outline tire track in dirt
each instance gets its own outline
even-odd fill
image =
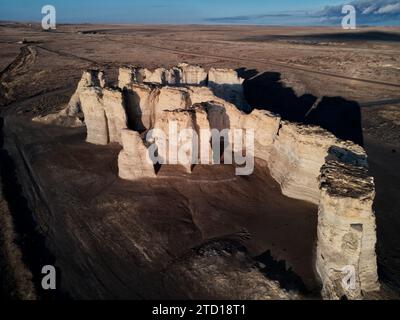
[[[24,46],[20,48],[20,52],[14,60],[4,69],[0,73],[0,107],[5,105],[12,101],[12,89],[6,84],[19,74],[27,69],[31,65],[36,61],[37,51],[31,46]]]
[[[390,99],[374,101],[370,101],[362,103],[360,103],[360,107],[364,107],[362,108],[369,107],[381,106],[390,105],[396,105],[400,104],[400,98],[396,98],[394,99]]]
[[[178,54],[188,55],[198,57],[220,59],[231,61],[248,62],[264,65],[280,67],[286,69],[292,70],[324,76],[346,80],[354,81],[378,85],[400,88],[400,84],[375,80],[371,80],[362,78],[353,77],[326,72],[317,70],[309,69],[301,66],[297,66],[278,62],[274,61],[268,61],[255,59],[235,57],[230,57],[218,55],[210,54],[204,54],[172,49],[163,47],[140,43],[131,43],[132,45],[150,48]],[[116,41],[107,37],[105,39],[112,41]],[[262,74],[265,70],[258,72],[258,74]]]
[[[64,57],[76,59],[91,63],[92,64],[98,65],[98,62],[90,59],[69,53],[57,50],[50,49],[39,45],[36,45],[36,47],[48,52],[56,54]]]

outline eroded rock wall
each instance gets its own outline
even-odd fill
[[[122,88],[126,85],[134,82],[139,83],[153,83],[157,84],[178,86],[179,85],[199,85],[204,86],[207,82],[208,73],[202,67],[190,65],[183,63],[169,69],[162,68],[158,68],[152,71],[146,68],[134,67],[121,67],[119,73],[119,87]]]
[[[358,154],[363,154],[364,150],[360,147],[352,143],[339,140],[336,137],[320,127],[303,125],[282,121],[267,159],[271,174],[276,181],[281,185],[282,192],[289,197],[308,201],[317,204],[319,203],[320,193],[317,179],[321,168],[324,163],[330,147],[334,145],[350,148],[354,152]]]
[[[99,144],[105,145],[105,144],[109,143],[109,139],[107,127],[107,121],[104,109],[101,101],[102,91],[99,87],[89,87],[81,91],[79,95],[82,110],[84,114],[87,131],[87,136],[86,141],[90,143]]]
[[[209,133],[213,129],[237,129],[254,130],[254,156],[268,162],[270,174],[280,184],[282,193],[289,197],[312,202],[319,206],[317,270],[323,284],[323,297],[335,299],[345,296],[352,299],[361,298],[363,292],[379,289],[375,250],[376,236],[374,214],[372,208],[375,190],[373,180],[368,174],[366,153],[361,147],[350,142],[342,141],[322,128],[283,121],[277,116],[267,111],[255,110],[249,114],[244,113],[235,105],[216,95],[212,88],[199,86],[163,86],[146,83],[142,80],[160,76],[160,81],[176,81],[177,77],[184,79],[183,69],[170,69],[168,75],[162,68],[149,76],[144,69],[124,69],[120,74],[119,84],[123,92],[102,87],[90,82],[79,90],[79,98],[87,128],[89,142],[103,144],[110,142],[119,142],[124,146],[118,158],[119,176],[124,179],[132,180],[156,176],[153,165],[149,159],[149,150],[138,132],[150,129],[159,129],[168,134],[170,121],[176,123],[178,132],[182,129],[192,129],[200,135],[200,149],[210,143],[210,133],[203,138],[199,133],[202,128]],[[342,287],[343,268],[354,268],[356,276],[355,289],[346,289]],[[208,77],[219,82],[240,82],[239,78],[231,80],[231,74],[225,78],[221,70],[216,69],[209,72]],[[202,78],[197,67],[188,71],[186,78],[194,82]],[[190,144],[194,137],[186,136],[176,142],[177,145]],[[189,174],[192,168],[190,163],[181,163]],[[193,149],[188,148],[186,155],[192,157]],[[167,151],[171,141],[167,134]],[[126,129],[128,120],[130,128],[136,131]],[[155,144],[160,143],[155,136]]]
[[[120,178],[128,180],[133,180],[147,178],[151,178],[156,177],[153,165],[149,156],[148,150],[144,143],[142,138],[139,133],[128,129],[123,129],[121,132],[121,138],[123,149],[119,154],[118,159],[118,173]]]
[[[83,112],[87,129],[87,142],[103,145],[114,142],[121,143],[121,130],[127,128],[127,118],[123,102],[122,93],[118,90],[93,86],[94,87],[84,87],[79,93],[80,104]]]
[[[376,233],[375,217],[372,207],[375,194],[374,181],[368,172],[365,155],[358,155],[347,149],[332,147],[329,151],[328,159],[321,169],[319,180],[321,190],[318,217],[318,237],[316,267],[323,284],[322,295],[328,299],[339,299],[344,297],[352,299],[362,298],[362,293],[378,290],[379,286],[377,271],[377,264],[375,251]]]
[[[129,122],[129,127],[137,131],[143,131],[152,128],[162,112],[166,110],[188,109],[195,104],[212,101],[224,106],[232,115],[236,119],[241,113],[236,106],[214,95],[211,89],[206,87],[189,86],[185,87],[157,86],[150,84],[136,83],[126,84],[123,88],[124,99]]]
[[[159,93],[157,90],[155,90],[150,86],[143,84],[138,84],[128,84],[124,87],[123,92],[126,109],[126,111],[128,118],[128,123],[130,128],[140,132],[146,130],[146,128],[150,128],[152,123],[153,114],[152,110]]]
[[[123,90],[124,98],[129,121],[129,127],[137,131],[143,131],[152,128],[157,120],[157,117],[165,110],[186,109],[191,106],[189,91],[187,88],[173,87],[165,86],[164,88],[146,84],[138,84],[134,83],[125,86]]]
[[[80,92],[88,87],[105,87],[105,79],[104,72],[100,70],[95,69],[91,69],[83,72],[82,77],[78,84],[77,88],[75,92],[68,103],[67,112],[66,112],[68,116],[76,116],[82,111],[81,109]]]
[[[235,70],[231,69],[221,69],[211,68],[208,72],[200,66],[195,66],[182,63],[175,67],[168,69],[162,68],[158,68],[152,71],[146,68],[134,67],[126,67],[120,68],[119,73],[118,86],[123,89],[134,83],[148,83],[173,86],[208,86],[215,96],[225,100],[234,104],[241,110],[248,111],[249,107],[244,98],[242,83],[244,79],[240,78]]]
[[[198,146],[195,141],[194,134],[196,131],[196,123],[194,117],[194,111],[188,110],[164,110],[161,116],[157,118],[154,128],[162,132],[162,137],[155,132],[155,144],[158,146],[159,154],[164,160],[168,159],[167,164],[178,164],[186,169],[186,171],[190,173],[192,168],[192,165],[198,157]],[[180,149],[183,154],[177,154]]]
[[[227,101],[232,103],[237,106],[241,110],[246,111],[250,111],[250,109],[244,98],[243,85],[244,79],[240,78],[235,70],[231,69],[223,69],[211,68],[208,73],[208,87],[210,87],[215,95]]]

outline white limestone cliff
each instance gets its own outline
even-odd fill
[[[194,66],[182,63],[169,69],[162,68],[158,68],[152,71],[146,68],[134,67],[124,67],[119,70],[118,86],[122,89],[134,83],[140,83],[165,85],[174,86],[209,86],[214,95],[226,101],[235,104],[240,110],[248,110],[249,108],[244,98],[243,90],[242,86],[244,79],[240,78],[236,71],[232,69],[221,69],[211,68],[208,72],[200,66]]]
[[[380,290],[377,273],[377,263],[375,251],[376,233],[375,216],[372,208],[375,192],[373,179],[369,174],[366,164],[365,155],[357,155],[346,149],[332,147],[329,152],[328,160],[321,169],[319,180],[321,192],[318,215],[318,238],[316,264],[317,271],[323,283],[322,295],[328,299],[339,299],[343,297],[350,299],[361,299],[364,292]]]
[[[333,135],[320,127],[304,125],[282,121],[280,125],[281,126],[275,138],[269,155],[266,159],[269,163],[270,172],[273,177],[280,185],[283,193],[289,197],[308,201],[313,203],[318,204],[320,195],[317,179],[319,175],[320,169],[324,163],[330,147],[336,145],[350,148],[353,151],[358,154],[364,153],[364,150],[360,147],[351,143],[339,140]]]
[[[121,143],[121,130],[127,128],[127,118],[123,102],[122,94],[120,91],[106,88],[104,89],[95,86],[93,87],[87,87],[80,91],[79,95],[81,107],[84,114],[85,122],[87,129],[87,142],[103,145],[114,142]]]
[[[66,112],[68,116],[77,116],[81,112],[80,93],[84,88],[91,87],[105,87],[105,81],[104,72],[100,70],[94,69],[90,69],[83,72],[81,79],[78,84],[77,88],[75,92],[68,103],[67,112]]]
[[[162,68],[158,68],[152,71],[146,68],[134,67],[124,67],[120,68],[119,79],[119,87],[122,88],[126,85],[133,82],[140,83],[152,83],[166,85],[205,85],[207,80],[208,74],[201,66],[195,66],[183,63],[169,69]]]
[[[240,78],[235,70],[231,69],[225,69],[211,68],[208,73],[208,87],[210,87],[215,95],[225,100],[234,104],[241,110],[248,111],[249,107],[244,99],[243,86],[244,79]]]
[[[118,173],[120,178],[128,180],[134,180],[142,178],[152,178],[156,177],[153,165],[149,156],[147,148],[144,143],[139,133],[128,129],[123,129],[121,132],[121,138],[123,149],[119,154],[118,159]]]
[[[340,140],[322,128],[283,121],[280,117],[268,111],[254,110],[249,114],[245,114],[234,105],[215,93],[215,88],[203,86],[171,86],[170,82],[176,84],[177,78],[190,82],[199,82],[204,75],[195,67],[179,65],[176,69],[158,69],[150,74],[140,68],[120,68],[119,85],[122,91],[101,87],[100,83],[87,81],[79,88],[79,99],[88,132],[87,141],[99,144],[119,142],[123,147],[118,159],[119,174],[121,178],[134,181],[145,177],[156,177],[153,164],[148,160],[149,150],[143,141],[145,131],[156,128],[168,132],[170,122],[175,122],[179,129],[194,129],[198,134],[202,128],[209,132],[213,129],[236,129],[255,130],[254,156],[266,161],[271,175],[279,184],[284,195],[314,203],[319,206],[318,235],[316,266],[323,285],[323,297],[335,300],[344,296],[351,299],[362,299],[363,293],[379,289],[375,250],[376,236],[374,214],[372,208],[375,189],[372,178],[368,174],[366,153],[363,148],[350,142]],[[240,86],[240,78],[232,71],[225,75],[221,69],[211,69],[208,74],[208,84],[212,81]],[[346,265],[354,267],[356,276],[356,289],[347,290],[342,287],[343,269]],[[176,143],[179,145],[189,144],[193,137],[188,135]],[[200,147],[210,143],[210,135],[200,138]],[[169,85],[158,85],[146,83],[146,79],[156,80]],[[192,168],[187,162],[184,166],[189,174]],[[192,157],[193,149],[187,149],[187,155]]]

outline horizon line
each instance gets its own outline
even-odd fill
[[[57,25],[126,25],[124,26],[133,25],[148,25],[177,26],[222,26],[243,27],[247,26],[262,27],[292,27],[296,28],[301,27],[318,27],[335,28],[342,29],[341,25],[331,24],[267,24],[259,24],[253,23],[242,24],[236,23],[209,23],[205,22],[187,23],[181,23],[143,22],[138,23],[132,22],[100,22],[57,22]],[[0,19],[0,23],[5,23],[36,24],[40,25],[42,23],[40,21],[26,20],[4,20]],[[400,28],[400,25],[360,24],[357,28],[377,27]]]

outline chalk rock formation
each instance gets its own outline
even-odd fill
[[[151,127],[152,123],[153,113],[153,107],[158,96],[159,92],[150,86],[143,84],[138,84],[128,84],[124,86],[123,91],[124,98],[129,127],[137,131],[141,132]]]
[[[123,104],[123,100],[121,91],[109,89],[104,89],[103,92],[102,102],[107,120],[107,129],[109,137],[109,142],[116,142],[121,143],[121,130],[127,128],[127,118],[125,108]]]
[[[190,96],[188,90],[185,88],[178,88],[166,86],[160,89],[160,93],[156,104],[154,110],[156,114],[161,112],[165,110],[186,109],[191,106]]]
[[[255,157],[262,159],[268,162],[270,158],[271,149],[274,142],[277,136],[281,123],[281,118],[275,115],[268,111],[255,109],[248,115],[242,115],[241,126],[244,129],[253,129],[254,133]]]
[[[188,89],[168,86],[159,88],[154,86],[143,84],[132,84],[124,87],[124,93],[127,113],[129,117],[129,123],[131,128],[138,131],[142,131],[153,127],[158,117],[164,110],[187,109],[191,104]]]
[[[87,130],[87,136],[86,141],[92,143],[106,145],[109,141],[107,129],[107,121],[101,99],[102,92],[100,88],[96,87],[89,87],[79,93],[79,98],[82,110],[85,116],[85,122]]]
[[[194,66],[182,63],[178,65],[178,69],[182,70],[182,77],[180,83],[182,83],[188,85],[199,85],[201,86],[206,85],[208,76],[207,73],[202,67],[198,66]]]
[[[136,67],[132,66],[133,67],[121,67],[119,68],[118,79],[118,87],[122,90],[126,87],[134,83],[141,83],[144,81],[138,81],[137,76]]]
[[[111,142],[116,142],[121,143],[121,130],[127,128],[127,117],[123,103],[122,94],[120,91],[106,88],[104,89],[95,86],[93,87],[87,87],[80,91],[79,95],[81,107],[84,114],[87,131],[87,142],[104,145]]]
[[[320,193],[317,179],[319,175],[320,169],[324,163],[330,147],[336,145],[346,147],[350,149],[357,154],[361,154],[365,151],[360,147],[351,143],[338,140],[335,136],[324,130],[319,127],[303,125],[282,121],[281,126],[272,146],[268,161],[271,174],[276,181],[280,184],[283,193],[289,197],[308,201],[317,204],[319,203]]]
[[[84,88],[91,87],[105,87],[105,79],[103,71],[98,70],[94,69],[84,71],[81,79],[78,84],[77,88],[75,92],[71,98],[68,104],[67,111],[67,116],[77,116],[81,112],[80,93]]]
[[[152,71],[146,68],[134,67],[126,67],[120,68],[119,77],[119,87],[121,88],[133,82],[140,83],[152,83],[166,85],[172,85],[176,86],[181,85],[206,85],[208,73],[201,66],[194,66],[183,63],[169,69],[162,68],[158,68]]]
[[[155,174],[154,167],[152,161],[149,156],[148,150],[143,141],[139,133],[128,129],[123,129],[121,132],[121,138],[123,149],[120,153],[118,157],[118,161],[119,177],[123,179],[130,180],[135,180],[141,178],[151,178],[156,176]]]
[[[193,120],[192,112],[187,110],[165,110],[161,116],[157,118],[154,128],[159,130],[164,133],[162,137],[155,135],[155,144],[158,146],[159,154],[163,159],[168,159],[168,164],[178,164],[184,167],[189,174],[191,171],[192,165],[196,160],[198,155],[197,153],[198,147],[194,138],[195,127],[195,123]]]
[[[83,72],[82,76],[79,82],[76,90],[70,99],[68,103],[67,107],[56,113],[51,114],[43,116],[39,116],[32,119],[33,121],[48,124],[70,127],[79,127],[83,125],[83,117],[81,105],[80,93],[87,88],[92,87],[98,87],[102,88],[105,87],[105,79],[103,71],[98,70],[94,69],[90,69]]]
[[[208,164],[212,164],[212,154],[210,144],[211,140],[211,130],[206,109],[202,105],[198,104],[190,108],[186,109],[164,110],[155,123],[152,138],[154,138],[154,142],[158,147],[158,155],[164,159],[168,159],[168,164],[178,164],[185,167],[186,171],[190,173],[192,169],[192,165],[197,163]],[[158,134],[161,132],[161,136]]]
[[[196,104],[210,101],[214,101],[226,107],[232,113],[240,114],[240,111],[233,105],[214,95],[210,88],[204,87],[196,87],[191,86],[185,87],[179,87],[165,86],[161,87],[150,84],[130,83],[132,84],[125,84],[123,88],[124,99],[126,107],[126,111],[128,116],[129,127],[138,131],[143,131],[152,128],[158,117],[164,110],[168,110],[187,109]]]
[[[329,151],[328,159],[321,169],[321,174],[319,179],[321,192],[318,215],[318,238],[316,267],[323,284],[323,296],[328,299],[339,299],[344,296],[350,299],[358,299],[362,297],[362,293],[378,290],[379,286],[377,274],[377,264],[375,251],[376,235],[375,219],[372,207],[375,194],[373,178],[368,174],[365,155],[357,155],[346,149],[332,147]]]
[[[244,97],[242,84],[244,79],[240,78],[235,70],[229,69],[219,69],[211,68],[208,73],[201,66],[194,66],[183,63],[169,69],[162,68],[158,68],[152,71],[145,68],[135,67],[124,67],[119,70],[118,86],[123,89],[134,83],[139,83],[156,84],[174,86],[207,86],[213,91],[214,95],[234,104],[241,110],[248,110],[249,107],[245,101]]]
[[[201,164],[213,164],[213,155],[211,147],[211,127],[210,122],[208,118],[208,113],[206,108],[201,104],[194,104],[192,108],[191,108],[194,113],[193,117],[194,125],[196,131],[199,138],[199,144],[198,148],[199,152],[198,159]]]
[[[210,87],[215,95],[223,99],[236,105],[240,110],[249,111],[249,107],[245,101],[244,97],[243,88],[242,84],[243,84],[244,79],[240,78],[235,70],[229,69],[222,69],[210,68],[208,75],[208,87]]]
[[[193,159],[209,164],[215,163],[220,154],[214,155],[209,152],[204,153],[209,162],[202,158],[202,151],[211,145],[211,130],[241,129],[254,131],[254,156],[266,161],[271,175],[281,186],[282,193],[289,197],[309,201],[319,206],[318,239],[316,267],[323,284],[323,297],[335,300],[344,296],[353,299],[361,298],[364,292],[379,289],[375,251],[376,236],[374,215],[372,207],[375,192],[373,180],[368,174],[367,159],[364,149],[353,143],[340,140],[325,130],[315,126],[302,125],[285,121],[268,111],[254,110],[249,114],[243,113],[235,104],[229,103],[224,86],[241,85],[241,80],[233,70],[226,73],[220,69],[211,69],[208,73],[208,86],[182,86],[183,81],[198,83],[205,76],[199,68],[181,65],[168,70],[160,68],[153,72],[140,68],[125,68],[120,70],[119,85],[122,91],[102,87],[91,73],[87,73],[79,88],[79,102],[83,112],[88,133],[87,141],[100,144],[119,142],[124,146],[118,158],[119,174],[122,179],[135,180],[145,177],[156,177],[153,164],[148,157],[154,151],[160,159],[168,158],[168,164],[174,161],[169,153],[172,147],[176,149],[176,163],[184,166],[187,172],[191,173]],[[353,268],[355,272],[355,289],[342,286],[343,268]],[[155,132],[145,144],[139,132],[145,134],[152,129],[160,129],[166,136]],[[177,133],[183,134],[176,139],[170,133],[170,123],[175,123]],[[195,133],[200,137],[199,145],[195,146]],[[181,159],[177,149],[183,146]],[[160,84],[145,83],[149,79]],[[187,135],[182,129],[192,129]],[[244,151],[232,149],[233,153]],[[189,162],[180,160],[193,158]]]

